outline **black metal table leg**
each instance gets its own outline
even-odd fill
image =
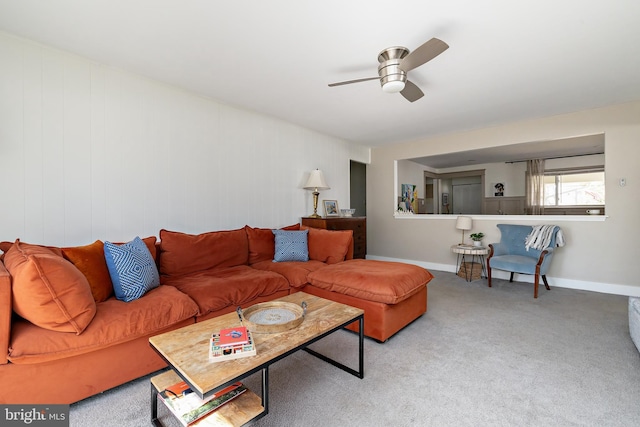
[[[163,427],[158,418],[158,393],[153,384],[150,382],[151,392],[150,400],[151,410],[151,425],[158,427]]]
[[[262,405],[264,409],[263,416],[268,414],[269,410],[268,404],[269,402],[268,389],[269,377],[268,366],[262,369]]]
[[[364,315],[360,315],[357,320],[359,321],[359,370],[356,370],[347,366],[311,349],[307,347],[304,347],[303,350],[312,355],[343,370],[361,379],[364,377]]]
[[[364,317],[359,318],[359,374],[358,376],[361,380],[364,376]]]

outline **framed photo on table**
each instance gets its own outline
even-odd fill
[[[324,209],[326,218],[327,217],[331,217],[340,216],[339,212],[338,204],[337,200],[323,200]]]

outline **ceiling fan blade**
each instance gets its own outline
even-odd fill
[[[407,80],[405,84],[405,88],[400,92],[402,96],[406,98],[409,102],[414,102],[424,96],[424,94],[419,87],[412,82]]]
[[[408,54],[402,61],[399,66],[403,71],[407,72],[424,64],[442,53],[449,48],[448,44],[437,38],[433,38],[426,42]]]
[[[359,79],[346,81],[328,84],[329,87],[331,87],[349,84],[355,83],[372,80],[380,80],[379,76],[375,77],[365,78]]]

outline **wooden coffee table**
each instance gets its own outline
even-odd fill
[[[204,398],[261,370],[262,376],[261,397],[249,390],[203,419],[201,424],[212,425],[242,425],[251,420],[268,415],[268,369],[270,365],[301,349],[362,379],[364,375],[364,310],[304,293],[298,292],[276,300],[299,304],[307,302],[307,311],[303,322],[297,327],[284,332],[268,334],[253,334],[257,355],[228,361],[209,362],[208,343],[212,333],[221,329],[240,325],[238,315],[234,312],[188,326],[150,338],[150,344],[164,359],[171,369],[151,378],[151,420],[153,425],[162,426],[157,417],[158,392],[181,380],[186,381],[197,395]],[[353,369],[306,347],[307,346],[356,321],[359,321],[359,345],[358,370]]]

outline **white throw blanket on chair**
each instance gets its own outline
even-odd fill
[[[550,246],[551,240],[555,229],[558,228],[556,236],[556,246],[560,247],[565,245],[564,237],[561,229],[554,225],[537,225],[539,226],[534,226],[532,231],[525,240],[525,247],[527,251],[531,248],[542,250]]]

